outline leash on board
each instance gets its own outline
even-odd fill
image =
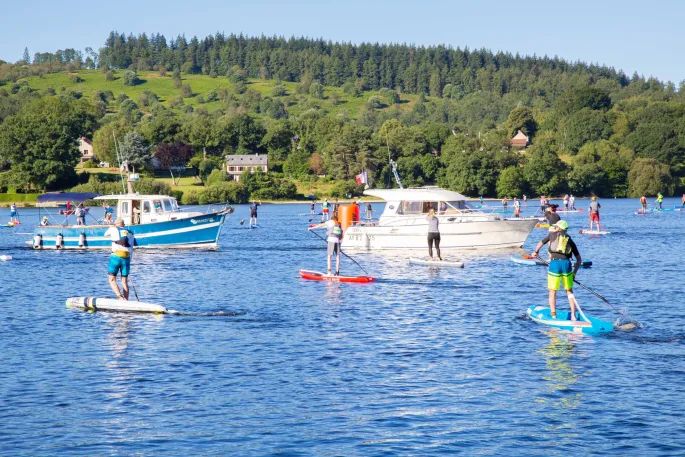
[[[369,275],[367,271],[356,261],[351,257],[344,252],[342,250],[340,246],[339,252],[346,256],[349,259],[353,262],[367,275]],[[307,230],[313,233],[323,241],[327,243],[327,241],[320,235],[312,230]]]
[[[605,298],[588,287],[578,281],[574,277],[573,281],[587,291],[599,298],[617,312],[623,316],[627,318],[626,314],[618,309],[613,305]],[[538,256],[537,258],[545,265],[549,266],[549,262],[546,260]],[[576,304],[577,306],[577,301]]]

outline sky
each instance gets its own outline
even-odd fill
[[[667,0],[653,3],[647,2],[605,0],[543,1],[514,2],[510,1],[406,0],[257,0],[237,2],[233,0],[203,0],[196,3],[185,0],[149,0],[104,2],[89,0],[37,0],[18,2],[3,0],[11,3],[2,10],[7,14],[0,28],[0,59],[13,62],[21,59],[25,46],[32,57],[35,52],[50,52],[66,48],[84,49],[89,46],[96,50],[102,46],[109,32],[113,30],[127,34],[160,33],[169,38],[179,35],[204,37],[217,32],[261,35],[304,36],[356,43],[369,42],[427,45],[445,44],[454,47],[485,48],[494,52],[503,51],[525,55],[558,56],[567,60],[603,64],[622,70],[629,75],[636,71],[646,77],[653,76],[676,84],[685,79],[685,59],[681,59],[681,44],[685,42],[685,28],[681,25],[685,12],[685,2]]]

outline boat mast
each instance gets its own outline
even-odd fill
[[[120,175],[122,182],[122,188],[124,193],[134,194],[130,178],[127,161],[122,163],[122,158],[119,152],[117,145],[117,140],[113,131],[113,136],[116,156],[119,167]],[[124,183],[123,170],[124,166],[126,167],[127,177],[126,181],[127,185],[125,187]]]
[[[404,189],[400,179],[397,169],[396,163],[392,160],[389,145],[388,135],[386,133],[386,144],[388,152],[389,160],[395,180],[398,185],[400,189]]]

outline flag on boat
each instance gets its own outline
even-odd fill
[[[368,184],[368,179],[367,172],[365,171],[361,171],[363,172],[357,175],[356,176],[356,182],[359,184]]]

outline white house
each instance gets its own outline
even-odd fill
[[[91,141],[85,137],[81,137],[79,140],[79,150],[81,154],[81,159],[79,160],[83,163],[94,158],[94,151],[93,146]]]
[[[226,170],[228,175],[235,181],[239,181],[241,173],[245,171],[253,172],[259,170],[267,173],[268,167],[268,158],[267,154],[257,154],[253,155],[225,155],[226,163]]]

